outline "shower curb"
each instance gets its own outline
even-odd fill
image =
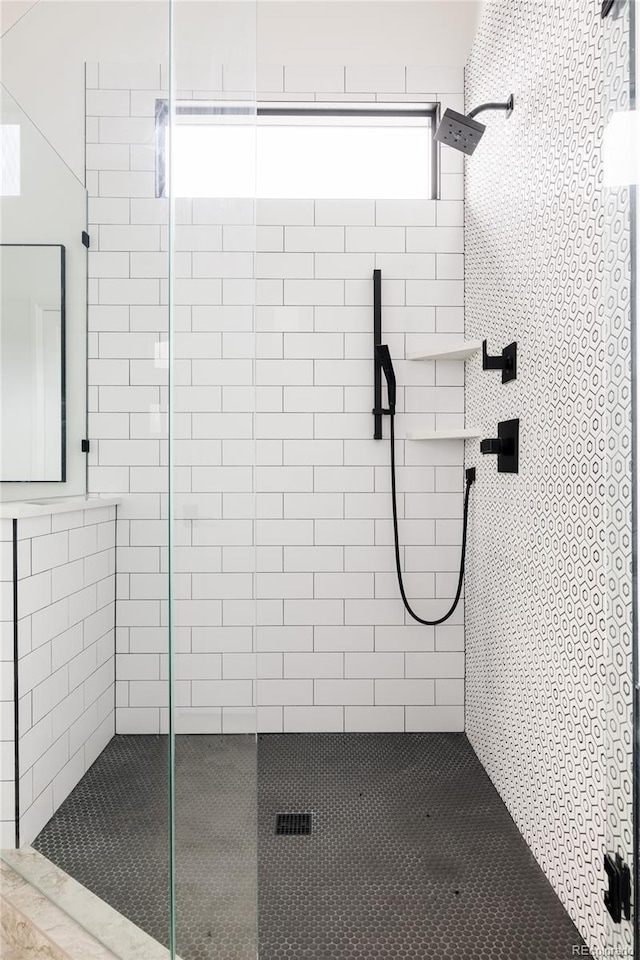
[[[2,864],[0,868],[2,891],[0,898],[1,911],[2,951],[25,960],[30,957],[46,960],[115,960],[115,955],[104,947],[6,864]]]
[[[20,957],[33,955],[48,960],[156,960],[170,960],[170,951],[31,847],[16,850],[1,850],[0,855],[0,869],[2,881],[2,924],[3,944],[10,949],[29,950],[27,954],[19,953]]]

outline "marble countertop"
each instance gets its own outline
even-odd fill
[[[131,960],[170,960],[169,951],[121,914],[116,911],[31,847],[24,847],[18,850],[8,849],[0,851],[0,868],[3,862],[14,871],[14,886],[21,883],[26,896],[36,896],[38,905],[48,901],[69,917],[66,939],[68,943],[66,956],[75,960],[102,960],[106,955]],[[71,950],[73,941],[87,934],[95,940],[103,952],[89,953],[86,942],[78,944],[79,949]],[[38,954],[34,956],[45,957],[49,954]],[[23,903],[23,912],[27,912]]]
[[[66,497],[15,501],[0,503],[0,518],[10,519],[50,515],[75,511],[102,508],[116,505],[121,501],[117,498],[111,497],[100,498],[94,497],[74,496],[76,497]]]

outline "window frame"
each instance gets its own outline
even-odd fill
[[[337,117],[368,118],[374,117],[401,118],[425,118],[434,134],[439,120],[439,104],[435,102],[417,102],[410,101],[399,103],[345,101],[337,103],[325,102],[276,102],[264,101],[251,106],[230,101],[199,100],[179,100],[174,110],[177,116],[237,116],[272,117]],[[167,197],[167,132],[170,117],[169,100],[156,98],[155,126],[156,146],[155,176],[156,180],[155,198]],[[439,166],[440,146],[433,135],[429,157],[430,167],[430,201],[439,199],[440,171]]]

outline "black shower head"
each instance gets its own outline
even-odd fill
[[[451,109],[446,109],[435,135],[435,139],[468,155],[473,153],[486,128],[484,125]]]
[[[505,103],[487,103],[471,110],[467,116],[450,109],[445,110],[435,134],[435,139],[468,155],[473,154],[486,128],[485,126],[474,119],[477,114],[489,110],[503,110],[508,118],[513,111],[514,99],[512,94]]]
[[[389,407],[390,412],[395,412],[396,396],[396,380],[388,346],[385,344],[378,344],[375,349],[387,382],[387,388]]]

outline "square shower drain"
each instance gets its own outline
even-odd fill
[[[310,835],[312,831],[312,813],[278,813],[276,819],[276,835],[297,836]]]

